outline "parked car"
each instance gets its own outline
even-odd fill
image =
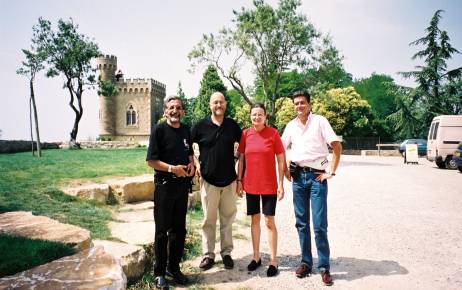
[[[462,171],[462,142],[460,142],[458,146],[453,155],[453,160],[457,166],[458,169],[461,173]]]
[[[418,154],[419,156],[423,156],[426,155],[427,151],[427,141],[424,139],[406,139],[400,144],[399,148],[399,152],[404,155],[404,153],[406,149],[406,144],[417,144],[418,150]]]
[[[427,159],[430,161],[435,161],[436,165],[440,168],[457,169],[456,163],[452,160],[454,151],[462,140],[462,115],[442,115],[440,116],[434,117],[429,129],[427,147]]]

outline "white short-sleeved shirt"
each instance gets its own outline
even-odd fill
[[[311,113],[310,113],[307,121],[305,125],[300,121],[298,117],[290,121],[287,125],[281,138],[286,151],[290,146],[290,154],[289,159],[301,166],[307,166],[321,170],[326,168],[328,163],[327,160],[329,153],[327,144],[330,144],[335,141],[340,141],[340,138],[336,135],[328,121],[325,117]]]

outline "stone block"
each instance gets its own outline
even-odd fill
[[[63,192],[69,195],[80,198],[95,200],[99,202],[106,203],[109,195],[110,189],[108,184],[98,184],[95,183],[91,184],[87,184],[74,187],[62,188]]]
[[[104,251],[102,247],[95,247],[80,252],[74,255],[62,258],[46,264],[16,274],[11,276],[0,278],[0,289],[32,289],[39,290],[62,289],[89,289],[122,290],[126,289],[127,280],[122,268],[121,263],[118,259]]]
[[[142,201],[152,201],[154,198],[154,184],[152,175],[141,175],[143,176],[130,177],[122,179],[112,179],[105,182],[109,184],[111,191],[111,195],[120,203],[128,203]]]
[[[126,204],[119,208],[119,212],[133,211],[149,209],[153,210],[154,206],[154,202],[152,201],[147,201],[143,202],[137,202],[129,204]]]
[[[115,220],[129,223],[130,222],[154,222],[154,218],[153,209],[143,209],[145,210],[128,211],[118,212],[115,216]]]
[[[189,195],[188,202],[188,207],[189,209],[201,205],[201,195],[200,191],[193,191],[192,194]]]
[[[133,281],[139,278],[143,275],[145,268],[148,262],[145,251],[142,247],[118,242],[103,240],[95,240],[93,245],[103,247],[106,252],[114,256],[120,260],[124,272],[128,280],[129,281]]]
[[[73,247],[79,251],[90,248],[91,246],[91,241],[90,232],[87,230],[74,225],[60,223],[60,222],[44,216],[35,216],[30,212],[19,211],[15,212],[7,212],[0,215],[0,234],[4,234],[20,236],[35,239],[54,241],[63,243]]]

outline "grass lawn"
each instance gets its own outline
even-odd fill
[[[49,261],[58,259],[62,257],[74,254],[75,250],[71,247],[57,242],[38,240],[34,240],[22,237],[18,237],[6,235],[0,235],[0,261],[0,277],[11,275],[26,269],[30,269],[36,266],[47,263]]]
[[[110,176],[133,176],[153,172],[145,165],[146,148],[133,148],[131,149],[122,149],[102,150],[96,149],[74,150],[44,150],[42,158],[32,157],[29,152],[10,154],[0,154],[0,212],[15,211],[31,211],[36,215],[44,215],[58,220],[65,223],[74,224],[90,230],[93,239],[105,239],[111,235],[106,225],[107,221],[111,220],[111,214],[109,206],[70,197],[59,190],[59,186],[68,183],[76,179],[85,180],[100,181]]]

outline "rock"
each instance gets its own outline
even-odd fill
[[[199,191],[193,191],[192,194],[189,195],[188,202],[188,207],[189,209],[201,205],[201,192]]]
[[[195,191],[200,191],[200,178],[196,175],[194,176],[192,181],[193,181],[192,191],[194,192]]]
[[[154,218],[153,209],[144,209],[146,210],[130,211],[120,212],[115,215],[115,220],[116,220],[129,223],[130,222],[154,222]]]
[[[132,177],[121,179],[115,179],[107,180],[106,183],[108,183],[111,189],[111,195],[120,203],[127,203],[141,201],[152,201],[154,198],[154,184],[152,175],[144,175],[140,176]]]
[[[154,206],[154,202],[152,201],[147,201],[145,202],[139,202],[128,204],[123,205],[119,210],[119,212],[123,212],[132,211],[149,209],[153,210]]]
[[[0,215],[0,234],[6,234],[27,237],[33,239],[38,239],[61,242],[73,247],[79,251],[90,248],[91,242],[90,232],[77,226],[68,224],[64,224],[50,218],[43,216],[35,216],[30,212],[18,211],[16,212],[7,212]]]
[[[113,290],[126,289],[126,285],[127,281],[120,262],[117,258],[105,252],[102,247],[96,247],[79,252],[72,256],[64,257],[54,261],[14,275],[0,278],[0,289],[32,289],[39,290],[62,289],[98,289]]]
[[[145,267],[148,261],[146,254],[143,248],[139,246],[131,245],[123,243],[103,240],[95,240],[94,242],[95,246],[101,246],[104,248],[105,252],[109,253],[119,259],[120,259],[123,270],[128,280],[129,281],[133,281],[141,277],[144,273]]]
[[[135,245],[146,245],[154,242],[154,237],[155,227],[154,222],[135,222],[129,223],[109,222],[108,225],[111,231],[111,235],[116,238],[124,242]]]
[[[108,184],[99,184],[94,183],[90,184],[87,184],[74,187],[64,188],[62,189],[64,193],[75,197],[95,200],[99,202],[106,203],[109,195],[110,189]]]

